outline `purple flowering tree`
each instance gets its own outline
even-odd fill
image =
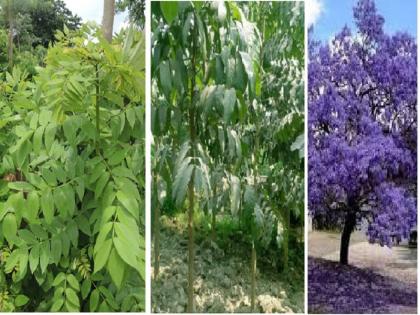
[[[347,26],[328,43],[310,42],[308,91],[309,105],[309,157],[309,211],[312,216],[320,217],[342,227],[340,258],[341,264],[348,264],[348,251],[351,233],[362,221],[366,221],[368,241],[390,246],[392,238],[407,238],[417,219],[416,209],[417,171],[416,166],[417,136],[417,47],[415,39],[406,33],[386,34],[383,29],[384,19],[377,12],[373,0],[360,0],[354,8],[354,16],[357,32],[353,34]]]

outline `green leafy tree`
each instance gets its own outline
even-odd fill
[[[17,31],[20,25],[17,20],[22,18],[23,13],[27,12],[32,4],[30,0],[0,0],[0,14],[2,23],[4,28],[8,30],[7,51],[8,65],[8,69],[11,70],[13,66],[14,44],[14,38]]]
[[[186,208],[188,215],[188,312],[194,311],[193,298],[194,264],[194,212],[201,209],[211,214],[213,240],[216,236],[216,213],[229,208],[230,215],[240,221],[250,244],[251,268],[251,310],[255,309],[257,252],[276,242],[283,250],[283,269],[288,270],[288,250],[291,210],[297,227],[303,227],[303,32],[303,5],[299,3],[245,3],[221,2],[152,2],[152,78],[152,116],[155,151],[153,179],[155,278],[159,271],[159,212],[169,198],[177,208]]]
[[[80,27],[81,19],[70,11],[62,0],[0,0],[0,27],[8,31],[8,36],[6,49],[2,49],[8,57],[7,63],[2,62],[2,64],[7,64],[7,69],[11,70],[15,64],[25,68],[31,75],[35,75],[35,67],[42,63],[43,58],[45,54],[40,46],[47,48],[50,43],[54,43],[55,39],[55,32],[58,30],[63,31],[65,27],[70,30],[74,30]]]
[[[267,2],[259,5],[251,3],[249,7],[249,18],[255,22],[261,31],[262,43],[260,52],[261,90],[261,96],[259,100],[261,107],[256,110],[253,119],[260,127],[256,136],[261,146],[260,152],[262,160],[258,162],[263,165],[261,174],[265,180],[264,190],[265,200],[280,222],[282,232],[280,236],[281,242],[280,246],[283,252],[282,267],[284,271],[288,270],[289,235],[294,227],[300,228],[303,236],[304,216],[304,120],[304,87],[303,80],[304,58],[304,8],[301,2],[288,2],[280,4]],[[270,113],[269,117],[265,116],[266,111]]]
[[[70,11],[62,0],[45,0],[41,1],[36,1],[35,5],[31,9],[29,13],[31,25],[32,47],[36,47],[37,45],[41,45],[45,47],[48,47],[50,43],[54,43],[55,39],[55,32],[58,30],[63,31],[65,26],[70,30],[75,30],[79,28],[81,24],[81,18]]]
[[[56,44],[47,51],[46,64],[32,80],[28,80],[25,73],[16,68],[1,83],[0,111],[2,112],[0,128],[7,131],[8,137],[0,139],[1,165],[0,228],[0,289],[2,296],[2,310],[37,311],[144,311],[144,282],[145,276],[144,247],[144,44],[143,33],[131,27],[122,41],[107,42],[99,30],[84,26],[77,32],[58,32]]]

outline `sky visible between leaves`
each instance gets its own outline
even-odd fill
[[[100,24],[102,20],[103,8],[103,0],[64,0],[67,7],[69,9],[75,14],[81,17],[83,22],[91,21],[95,21],[96,23]],[[118,33],[121,28],[127,24],[128,15],[127,12],[123,12],[116,15],[114,21],[114,33]]]
[[[355,27],[353,20],[353,8],[358,0],[306,0],[306,11],[307,23],[314,26],[314,37],[319,40],[326,41],[332,38],[336,33],[340,31],[346,23],[353,31]],[[384,17],[385,21],[385,32],[393,34],[397,31],[406,31],[413,36],[417,37],[417,5],[416,0],[377,0],[375,1],[378,12]]]

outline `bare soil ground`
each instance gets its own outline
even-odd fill
[[[231,246],[228,250],[222,249],[211,241],[205,240],[196,245],[195,276],[194,290],[195,294],[195,311],[202,313],[219,313],[250,312],[250,262],[248,250],[239,242]],[[187,236],[184,230],[177,223],[170,220],[162,220],[161,238],[160,273],[157,279],[152,279],[152,306],[153,312],[181,313],[186,311],[187,297]],[[257,285],[256,312],[273,313],[303,313],[304,294],[302,289],[297,291],[272,270],[258,270],[257,277]]]

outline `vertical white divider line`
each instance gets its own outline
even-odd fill
[[[419,137],[420,133],[419,132],[419,94],[418,90],[419,84],[419,73],[418,68],[420,59],[419,56],[418,51],[418,47],[417,48],[417,102],[416,106],[417,116],[417,143],[416,141],[417,149],[417,225],[416,230],[418,231],[420,225],[418,224],[420,223],[419,216],[419,211],[418,200],[420,195],[419,184],[419,173],[420,175],[419,168],[419,151],[418,153]],[[420,300],[419,296],[420,288],[419,280],[418,276],[419,272],[419,265],[420,267],[418,256],[417,254],[417,307],[418,307]],[[417,1],[417,34],[416,42],[418,46],[418,44],[418,38],[420,30],[419,17],[419,4]]]
[[[145,1],[145,49],[145,95],[146,96],[145,101],[145,220],[146,242],[145,263],[146,261],[146,277],[145,282],[146,286],[145,295],[146,313],[151,314],[151,145],[152,141],[151,122],[151,42],[151,1]]]
[[[305,26],[304,33],[304,50],[305,48],[304,60],[305,64],[304,69],[304,98],[305,102],[304,109],[304,133],[305,137],[304,156],[304,220],[304,254],[304,310],[305,314],[308,314],[308,227],[308,217],[309,213],[308,204],[308,114],[309,116],[308,107],[308,27],[307,23],[306,6],[304,0],[304,22]]]

